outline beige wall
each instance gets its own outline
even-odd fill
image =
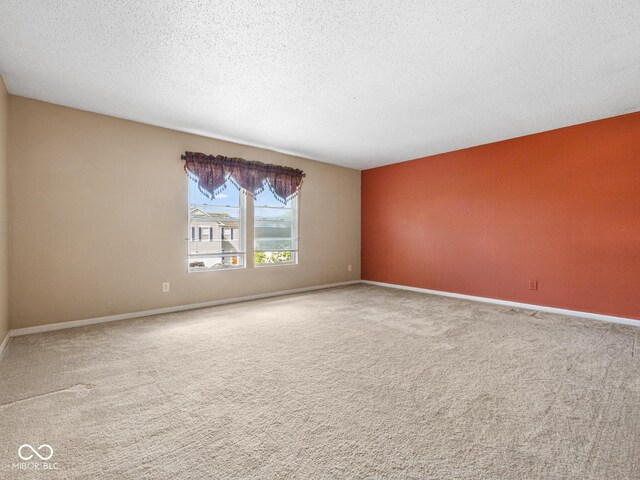
[[[243,146],[17,97],[9,96],[9,174],[11,189],[10,310],[11,328],[17,328],[181,305],[358,279],[360,275],[360,172],[265,150]],[[187,273],[187,180],[179,155],[187,150],[226,155],[302,168],[307,174],[300,198],[300,265],[197,273]],[[171,281],[171,293],[161,293],[162,281]],[[155,242],[140,240],[155,231]],[[348,273],[347,264],[353,264],[353,271]]]
[[[8,312],[8,245],[9,237],[8,233],[9,223],[9,206],[8,208],[9,197],[7,179],[7,142],[8,120],[7,116],[8,102],[8,95],[2,78],[0,75],[0,344],[8,332],[9,327]]]

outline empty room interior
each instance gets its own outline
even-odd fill
[[[629,480],[640,478],[640,2],[583,0],[347,2],[164,1],[1,1],[0,6],[0,479],[554,479]]]

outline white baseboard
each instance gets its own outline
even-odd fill
[[[5,337],[0,345],[0,360],[5,350],[8,345],[10,338],[11,334],[10,330],[5,336]]]
[[[300,288],[288,290],[212,301],[194,304],[185,305],[99,317],[10,330],[0,345],[0,358],[8,343],[10,337],[51,331],[129,319],[215,306],[272,297],[361,283],[436,295],[482,302],[565,315],[610,322],[640,327],[640,320],[593,313],[570,310],[558,308],[483,297],[413,287],[365,280],[348,281]]]
[[[142,317],[209,307],[266,298],[323,289],[360,283],[360,280],[349,281],[306,287],[282,291],[252,295],[179,306],[161,308],[150,310],[85,319],[16,329],[11,329],[3,345],[8,341],[9,336],[18,336],[64,329]]]
[[[604,321],[640,327],[640,320],[594,313],[570,310],[552,307],[522,303],[517,302],[469,295],[440,291],[387,283],[366,280],[362,280],[361,283],[405,290],[436,295],[488,303],[546,312],[551,313]]]

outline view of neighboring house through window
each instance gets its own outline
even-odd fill
[[[297,198],[293,198],[286,204],[279,202],[267,186],[262,193],[257,196],[254,202],[254,264],[257,266],[269,264],[284,264],[297,263]]]
[[[244,216],[244,196],[232,183],[214,199],[209,198],[199,190],[197,183],[189,179],[189,238],[188,257],[189,271],[204,271],[225,268],[232,268],[243,267],[245,263],[243,222]]]

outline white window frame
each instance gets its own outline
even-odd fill
[[[190,254],[191,228],[191,209],[192,207],[189,201],[189,189],[194,187],[190,184],[195,182],[189,178],[187,178],[187,214],[186,260],[186,264],[188,273],[205,273],[236,270],[240,270],[248,268],[248,257],[246,245],[247,233],[247,201],[246,196],[241,191],[239,194],[240,232],[236,232],[239,236],[239,251],[228,256],[235,256],[242,257],[243,260],[242,265],[224,265],[214,268],[191,267],[189,264],[199,257],[223,256],[218,253]],[[239,208],[234,205],[228,205],[225,207],[235,208]],[[227,188],[237,188],[231,185]],[[223,208],[226,206],[220,205],[218,206]]]
[[[277,251],[283,251],[292,252],[292,260],[287,262],[270,263],[256,264],[252,262],[254,267],[259,269],[267,267],[292,266],[299,264],[299,195],[297,195],[290,199],[287,205],[291,204],[291,209],[293,213],[292,217],[294,220],[292,227],[292,238],[295,248]],[[253,216],[252,236],[253,238],[253,255],[252,260],[254,260],[256,252],[263,252],[263,250],[256,250],[255,219],[255,213],[256,209],[255,200],[252,200]],[[258,208],[269,208],[278,209],[283,207],[265,207],[261,206]],[[272,252],[275,250],[268,250]]]

